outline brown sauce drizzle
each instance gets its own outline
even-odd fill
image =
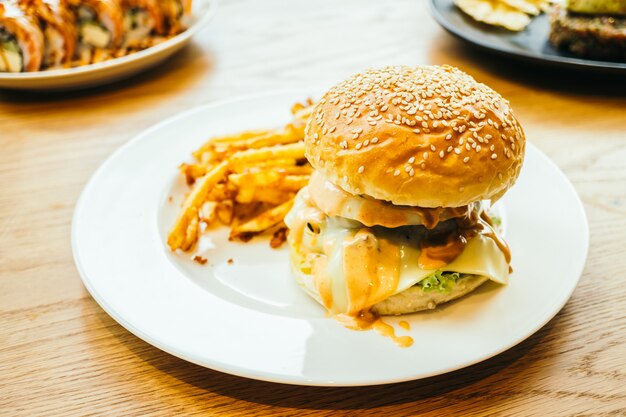
[[[425,228],[430,230],[434,228],[439,224],[440,220],[440,215],[443,210],[440,206],[439,208],[415,208],[415,211],[421,216],[422,223]]]
[[[495,231],[493,226],[493,222],[489,215],[483,210],[480,215],[481,223],[483,230],[487,229],[487,232],[483,232],[484,235],[492,239],[505,256],[506,261],[510,264],[511,260],[511,254],[510,249],[508,245]]]
[[[505,257],[506,261],[510,265],[511,259],[511,255],[509,247],[494,230],[493,223],[486,211],[482,210],[479,212],[474,211],[466,213],[467,215],[454,218],[456,228],[450,233],[429,233],[420,243],[420,247],[421,251],[418,260],[419,266],[424,269],[439,269],[450,263],[460,255],[469,241],[478,234],[480,233],[493,240]],[[513,271],[509,265],[509,272]]]
[[[423,225],[428,230],[434,229],[440,222],[458,217],[467,216],[475,207],[474,203],[454,208],[444,207],[429,208],[410,206],[395,205],[390,202],[376,199],[362,195],[352,195],[335,184],[326,180],[321,174],[314,172],[311,177],[307,190],[313,203],[323,212],[330,217],[337,216],[344,217],[355,220],[368,227],[377,226],[392,228],[415,224]]]
[[[355,315],[339,314],[333,317],[348,329],[361,331],[370,330],[374,330],[381,335],[390,338],[398,347],[408,347],[412,345],[414,341],[412,337],[408,336],[397,336],[393,327],[387,323],[380,317],[368,310],[365,310]],[[408,328],[408,323],[404,322],[400,322],[400,326],[406,329],[401,323],[406,323]]]

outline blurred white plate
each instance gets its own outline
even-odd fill
[[[214,247],[207,252],[208,263],[202,267],[187,256],[173,254],[166,248],[166,237],[186,190],[176,168],[209,136],[248,129],[280,126],[290,120],[290,105],[309,96],[299,91],[259,96],[200,107],[160,123],[121,148],[100,167],[86,187],[76,207],[71,234],[75,261],[86,287],[101,306],[122,325],[142,339],[167,352],[200,365],[249,378],[296,384],[341,386],[380,384],[422,378],[447,372],[485,360],[517,344],[546,324],[566,303],[581,276],[588,249],[588,229],[584,210],[575,190],[558,168],[532,144],[528,144],[526,161],[519,180],[500,202],[500,212],[506,217],[506,237],[512,250],[514,272],[507,287],[488,283],[467,297],[434,311],[402,317],[412,328],[407,332],[396,327],[399,334],[410,334],[416,342],[410,348],[399,348],[388,339],[370,331],[359,332],[346,329],[325,314],[321,307],[304,294],[289,274],[288,249],[270,250],[267,239],[257,239],[247,244],[227,242],[227,229],[211,233]],[[397,325],[398,317],[388,320]]]
[[[97,86],[119,80],[130,76],[154,66],[167,58],[188,44],[192,36],[205,26],[215,14],[217,7],[218,0],[194,0],[192,12],[192,24],[187,30],[157,45],[129,55],[95,64],[65,69],[57,69],[34,72],[12,73],[0,72],[0,88],[28,90],[67,90]]]

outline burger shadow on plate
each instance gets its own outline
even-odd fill
[[[146,70],[114,82],[82,89],[53,91],[39,91],[0,89],[0,101],[24,104],[36,103],[41,104],[53,104],[61,101],[69,103],[75,100],[79,101],[86,98],[93,98],[110,94],[136,94],[135,88],[150,88],[155,91],[164,92],[171,90],[184,90],[197,83],[204,77],[213,73],[215,66],[214,54],[209,53],[201,47],[192,43],[165,60]],[[90,104],[90,108],[98,107],[98,100]],[[48,113],[54,111],[54,107],[46,107]],[[105,101],[104,106],[110,106],[111,102]]]
[[[278,407],[300,408],[311,410],[370,410],[404,403],[403,412],[414,413],[428,409],[435,410],[452,402],[490,395],[490,387],[498,381],[514,378],[516,374],[524,372],[538,355],[546,356],[535,347],[544,346],[550,338],[552,345],[556,339],[550,335],[558,330],[560,317],[567,312],[567,305],[561,312],[540,330],[518,345],[490,359],[460,370],[424,379],[393,384],[356,387],[316,387],[291,385],[259,381],[235,376],[208,369],[185,361],[162,351],[137,338],[118,325],[104,312],[96,315],[98,321],[133,354],[154,368],[187,384],[206,391],[208,395],[220,395],[243,401]],[[493,291],[487,287],[476,291]],[[195,398],[202,399],[202,395],[194,394]],[[529,384],[532,384],[532,378],[528,378]],[[496,396],[492,401],[499,401]]]

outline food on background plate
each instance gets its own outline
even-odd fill
[[[291,207],[296,193],[308,183],[312,169],[304,156],[304,129],[312,108],[311,100],[303,104],[297,104],[292,107],[293,121],[282,128],[266,130],[255,130],[211,138],[193,153],[194,162],[181,164],[180,170],[191,190],[184,202],[175,224],[168,235],[168,244],[171,250],[193,251],[202,233],[216,225],[227,225],[231,227],[230,240],[247,241],[259,234],[272,232],[271,247],[279,247],[286,239],[283,219]]]
[[[157,44],[185,30],[189,23],[191,8],[191,0],[9,0],[0,2],[0,72],[30,72],[48,69],[72,67],[90,64],[124,56]]]
[[[622,62],[626,62],[626,0],[569,0],[564,7],[560,5],[555,6],[550,16],[551,26],[549,39],[554,46],[582,57]]]
[[[388,335],[394,335],[378,316],[405,314],[429,309],[469,293],[488,280],[503,284],[508,282],[510,253],[489,213],[490,204],[498,200],[516,181],[524,159],[525,136],[507,101],[490,88],[457,69],[447,66],[404,67],[398,66],[358,74],[330,89],[314,107],[305,132],[306,155],[315,170],[308,185],[298,193],[293,207],[286,218],[293,274],[304,290],[347,326],[358,329],[373,328]],[[395,339],[401,346],[411,343],[406,339]]]
[[[0,71],[7,72],[36,71],[40,68],[43,56],[44,48],[44,42],[43,35],[35,19],[27,14],[15,4],[11,2],[0,2]]]
[[[496,26],[500,26],[512,31],[522,31],[530,22],[533,16],[537,16],[542,12],[547,11],[552,0],[454,0],[455,4],[464,12],[477,21]]]

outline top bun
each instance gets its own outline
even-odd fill
[[[330,89],[316,105],[305,132],[306,155],[312,165],[334,183],[353,194],[362,194],[398,205],[426,207],[459,207],[478,200],[498,200],[517,179],[524,158],[525,136],[507,101],[490,88],[458,69],[448,66],[394,66],[355,75]]]

